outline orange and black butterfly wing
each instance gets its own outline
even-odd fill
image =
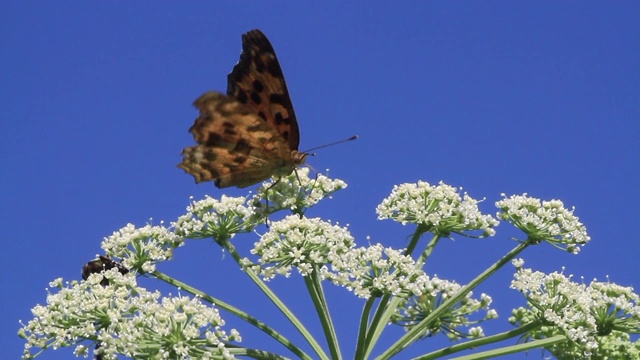
[[[266,36],[259,30],[252,30],[242,36],[243,49],[239,61],[228,76],[228,82],[227,95],[231,96],[252,109],[265,121],[273,125],[289,146],[290,150],[298,150],[299,140],[299,130],[298,125],[282,71],[273,48]]]
[[[239,61],[228,76],[227,96],[214,92],[205,93],[193,103],[201,113],[190,130],[198,145],[185,148],[182,153],[184,159],[178,166],[195,177],[196,182],[213,181],[217,187],[222,188],[231,186],[246,187],[271,177],[289,175],[296,166],[303,163],[307,154],[297,152],[299,141],[299,129],[280,66],[273,49],[267,38],[258,30],[252,30],[242,36],[243,48]]]
[[[207,92],[193,103],[200,111],[200,115],[190,129],[198,145],[185,148],[182,153],[183,160],[178,166],[195,177],[197,183],[205,181],[214,181],[217,187],[222,188],[232,186],[245,187],[267,179],[273,175],[282,172],[281,168],[286,168],[291,155],[288,145],[272,125],[267,123],[250,108],[232,97],[213,92]]]

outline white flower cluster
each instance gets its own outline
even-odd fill
[[[101,246],[105,253],[122,259],[122,265],[128,269],[147,273],[155,271],[155,264],[172,258],[173,250],[178,247],[184,245],[183,238],[177,235],[164,227],[147,225],[141,228],[137,228],[132,224],[127,224],[126,226],[116,231],[110,236],[104,239]]]
[[[208,196],[201,200],[192,202],[187,208],[187,213],[179,217],[177,221],[172,224],[177,234],[180,234],[188,238],[210,238],[227,240],[233,237],[236,233],[251,231],[257,224],[247,221],[253,214],[252,209],[246,205],[246,197],[229,197],[223,194],[220,200],[212,198]]]
[[[354,246],[354,240],[348,230],[316,218],[312,219],[300,217],[296,215],[291,215],[282,220],[271,223],[269,231],[256,243],[251,251],[252,254],[260,256],[257,269],[266,281],[278,274],[289,276],[294,265],[302,275],[307,275],[316,267],[322,266],[328,262],[331,257],[339,257]]]
[[[592,308],[598,308],[597,314],[606,314],[606,318],[598,319],[599,325],[599,333],[602,334],[614,329],[620,331],[635,333],[640,333],[640,296],[634,292],[633,287],[626,287],[613,283],[593,280],[587,288],[592,299]],[[607,325],[600,325],[601,322]]]
[[[424,289],[428,287],[430,279],[421,269],[417,268],[415,261],[411,257],[403,255],[401,251],[390,248],[384,248],[380,243],[371,246],[352,249],[342,254],[332,254],[328,266],[321,269],[321,276],[335,284],[346,288],[361,298],[377,297],[386,294],[407,296],[414,295],[420,295]]]
[[[556,247],[564,249],[572,253],[578,253],[581,247],[590,241],[585,227],[573,213],[573,210],[567,210],[561,200],[542,201],[524,195],[515,195],[496,202],[496,206],[502,210],[496,216],[512,224],[527,234],[532,241],[537,242],[543,241],[548,242]]]
[[[237,349],[224,347],[227,342],[242,340],[236,330],[226,332],[217,310],[200,302],[200,298],[174,297],[163,298],[137,286],[135,273],[153,273],[160,278],[156,263],[172,258],[174,249],[183,245],[185,239],[212,238],[222,245],[239,233],[252,231],[276,211],[289,210],[294,214],[272,223],[250,252],[258,258],[255,264],[246,258],[241,261],[242,266],[257,273],[268,281],[278,275],[290,276],[294,267],[303,277],[312,274],[345,288],[362,298],[386,297],[380,302],[389,311],[384,319],[410,330],[419,325],[423,337],[444,333],[452,339],[484,337],[483,329],[476,323],[497,317],[497,312],[490,308],[492,298],[486,294],[475,300],[470,291],[461,296],[462,287],[454,282],[428,276],[421,268],[429,251],[417,262],[402,251],[376,244],[358,249],[348,229],[317,218],[304,218],[305,210],[347,185],[340,180],[332,180],[322,174],[310,180],[308,168],[302,168],[288,176],[263,184],[253,198],[221,196],[220,200],[209,197],[191,203],[171,228],[147,225],[141,228],[129,224],[103,240],[102,247],[107,254],[92,262],[103,272],[91,274],[93,267],[83,269],[83,280],[63,287],[61,278],[51,284],[60,290],[48,296],[46,306],[37,306],[32,310],[34,317],[19,332],[27,341],[23,359],[35,358],[30,350],[76,345],[75,355],[86,357],[92,345],[99,345],[95,352],[105,359],[114,359],[119,355],[135,358],[194,359],[232,358]],[[543,324],[529,334],[535,339],[563,333],[572,341],[553,345],[558,352],[591,354],[599,348],[611,348],[611,354],[620,350],[626,333],[640,333],[640,299],[633,289],[595,281],[588,286],[575,283],[560,273],[546,274],[523,268],[523,259],[512,259],[518,273],[510,286],[524,293],[530,306],[515,310],[510,322],[521,325],[530,322]],[[483,215],[478,208],[479,201],[443,182],[433,186],[421,181],[396,186],[376,209],[379,219],[392,219],[401,223],[417,225],[415,242],[427,231],[435,234],[433,245],[439,238],[453,233],[471,237],[480,232],[480,237],[493,236],[499,221],[490,215]],[[582,223],[559,200],[541,201],[524,194],[503,199],[497,202],[498,216],[527,233],[529,243],[546,242],[574,253],[590,240]],[[462,298],[445,311],[442,305],[457,294]],[[471,315],[486,310],[484,318],[475,321]],[[600,336],[609,336],[609,343],[599,340]],[[110,255],[122,259],[121,263],[111,259]]]
[[[607,336],[616,331],[635,333],[640,332],[640,297],[634,293],[632,288],[624,287],[615,284],[593,281],[589,286],[572,282],[570,278],[558,273],[546,274],[529,269],[519,268],[511,284],[511,288],[518,290],[524,294],[529,303],[528,307],[515,310],[510,322],[517,324],[521,324],[534,320],[540,320],[547,326],[539,330],[547,336],[559,333],[564,334],[574,343],[579,345],[583,351],[592,352],[599,348],[600,341],[598,336]],[[535,332],[531,337],[540,337]]]
[[[462,338],[477,338],[485,336],[482,327],[477,326],[473,327],[469,326],[488,320],[498,318],[497,310],[489,308],[493,299],[487,294],[481,294],[480,300],[472,298],[472,292],[468,292],[458,303],[430,323],[421,337],[429,337],[441,332],[445,333],[451,340],[458,340]],[[411,297],[400,305],[392,319],[393,323],[404,326],[406,330],[410,330],[428,316],[448,299],[460,291],[461,286],[454,282],[433,277],[427,284],[421,295]],[[470,316],[482,310],[486,310],[485,318],[478,320],[471,320]],[[459,329],[466,326],[468,330],[466,333]]]
[[[376,209],[379,219],[392,219],[404,225],[410,223],[423,226],[428,231],[440,235],[447,236],[451,233],[461,233],[467,231],[483,230],[483,236],[491,236],[495,234],[494,227],[500,223],[490,215],[483,215],[478,208],[478,200],[473,199],[465,193],[461,197],[456,188],[441,182],[433,186],[426,182],[420,181],[416,183],[410,183],[394,186],[392,192]]]
[[[295,213],[302,213],[305,209],[313,206],[323,199],[330,196],[334,193],[347,187],[347,185],[344,181],[337,179],[331,179],[324,175],[319,173],[313,179],[309,177],[310,168],[303,167],[297,169],[289,176],[276,179],[263,183],[257,191],[257,193],[250,202],[255,208],[254,211],[264,217],[276,211],[283,209],[291,210]]]
[[[187,213],[179,218],[173,225],[176,233],[188,238],[212,238],[218,240],[228,240],[238,233],[249,232],[259,225],[264,223],[270,214],[283,210],[290,210],[295,213],[300,214],[326,197],[347,186],[342,180],[331,179],[319,173],[315,179],[309,179],[309,168],[300,168],[289,176],[272,180],[263,184],[252,198],[221,196],[220,200],[209,197],[192,203],[187,209]]]
[[[64,287],[60,278],[50,284],[58,288],[58,293],[49,293],[46,306],[38,305],[31,310],[34,316],[20,331],[20,335],[28,339],[22,359],[30,359],[36,356],[30,352],[31,347],[44,348],[76,345],[75,354],[86,356],[90,347],[82,344],[83,342],[100,343],[96,352],[106,359],[116,359],[117,353],[133,358],[209,359],[222,356],[233,358],[225,347],[224,342],[241,340],[236,330],[231,330],[230,335],[221,329],[224,323],[217,310],[201,303],[199,299],[192,299],[181,297],[164,298],[159,302],[160,296],[159,292],[149,292],[137,286],[135,274],[130,273],[123,275],[115,268],[102,273],[91,274],[86,281],[76,282]],[[103,276],[109,279],[109,286],[100,286]]]
[[[406,296],[419,295],[432,286],[429,277],[419,268],[411,257],[403,255],[402,251],[383,247],[379,243],[368,247],[354,248],[354,239],[346,229],[318,219],[307,219],[293,215],[271,224],[270,229],[254,246],[252,253],[259,256],[258,264],[254,265],[246,258],[243,262],[246,266],[259,273],[267,281],[278,275],[290,276],[292,268],[296,267],[299,273],[305,276],[315,269],[319,269],[320,278],[329,280],[336,285],[344,287],[363,298],[385,294]]]

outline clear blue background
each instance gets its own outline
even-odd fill
[[[280,59],[300,124],[302,150],[358,134],[357,141],[318,151],[309,164],[349,183],[349,187],[307,213],[349,225],[359,245],[366,245],[366,236],[387,246],[404,247],[413,228],[376,219],[374,208],[396,184],[421,180],[461,186],[475,198],[487,198],[481,209],[492,214],[501,192],[564,201],[586,225],[593,240],[575,257],[544,244],[523,253],[527,265],[545,272],[564,270],[578,281],[596,278],[638,288],[640,271],[638,235],[640,192],[640,4],[636,1],[574,1],[346,2],[300,3],[239,1],[193,2],[57,2],[5,1],[0,5],[2,130],[1,135],[2,186],[0,274],[2,283],[0,343],[4,359],[16,359],[24,344],[16,335],[19,319],[30,320],[30,307],[45,301],[47,283],[56,278],[79,279],[81,266],[98,253],[101,239],[130,222],[143,226],[149,219],[171,221],[184,212],[190,197],[246,194],[236,189],[217,190],[211,183],[195,185],[191,176],[176,168],[182,148],[194,142],[187,131],[197,113],[190,103],[206,90],[226,90],[226,76],[240,56],[240,34],[258,27],[270,38]],[[237,305],[291,335],[291,329],[258,292],[220,249],[209,241],[197,241],[177,251],[175,260],[159,269]],[[443,240],[427,269],[432,274],[465,283],[516,245],[508,237],[520,235],[502,223],[495,238]],[[328,285],[328,294],[346,359],[351,357],[362,301]],[[511,308],[523,305],[522,296],[508,288],[513,270],[508,266],[475,292],[491,293],[501,318],[485,325],[487,335],[512,328],[506,323]],[[271,283],[311,329],[321,336],[299,276]],[[239,327],[247,345],[288,353],[227,315],[228,325]],[[450,344],[446,339],[432,338],[414,344],[400,359]],[[70,349],[46,353],[42,359],[70,359]],[[234,238],[239,247],[247,249],[257,238],[252,234]],[[403,331],[395,329],[384,333],[390,342]],[[140,280],[151,289],[158,285],[152,280]]]

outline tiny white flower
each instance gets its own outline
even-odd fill
[[[516,268],[521,268],[524,264],[524,259],[520,258],[516,258],[512,260],[512,265]]]

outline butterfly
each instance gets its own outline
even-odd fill
[[[211,181],[219,188],[234,186],[244,188],[274,176],[279,177],[290,175],[297,166],[303,164],[308,154],[298,151],[299,139],[299,129],[282,71],[273,48],[266,36],[259,30],[252,30],[242,35],[242,51],[239,61],[228,76],[227,96],[217,92],[208,92],[199,97],[193,104],[201,112],[190,130],[197,144],[182,150],[183,160],[177,167],[194,176],[196,183]]]

